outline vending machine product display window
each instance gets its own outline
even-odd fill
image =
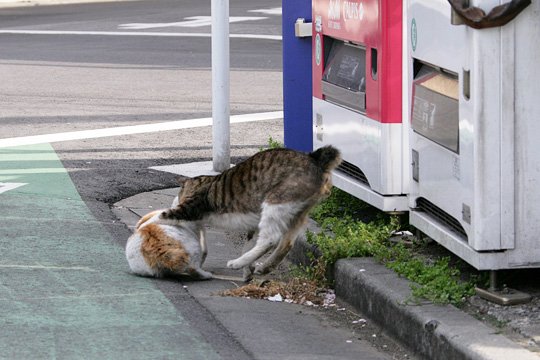
[[[365,112],[365,75],[366,71],[365,66],[365,49],[355,45],[338,41],[333,41],[331,46],[322,77],[322,91],[323,95],[327,101],[343,106],[355,111]]]
[[[459,140],[458,87],[458,79],[456,74],[434,68],[428,65],[421,65],[419,70],[414,77],[413,84],[412,106],[411,127],[415,132],[436,143],[456,153],[459,153]]]

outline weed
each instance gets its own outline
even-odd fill
[[[474,277],[464,282],[460,278],[460,272],[456,267],[450,266],[448,257],[441,258],[433,261],[422,256],[416,251],[418,246],[427,246],[419,243],[407,246],[403,243],[394,243],[389,241],[390,236],[402,227],[399,217],[386,214],[334,187],[331,197],[314,209],[311,216],[321,226],[321,230],[318,234],[308,233],[307,238],[308,242],[315,245],[321,253],[319,257],[312,256],[312,266],[299,268],[295,271],[304,273],[307,278],[323,282],[327,281],[327,269],[331,268],[336,261],[341,258],[372,256],[400,275],[415,283],[411,287],[414,299],[425,298],[435,303],[461,305],[465,298],[472,295],[478,279]]]
[[[259,151],[262,151],[266,149],[270,149],[283,148],[284,146],[284,144],[274,139],[270,136],[268,139],[268,143],[266,147],[261,147],[260,146]]]

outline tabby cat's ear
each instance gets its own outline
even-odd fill
[[[176,180],[180,187],[183,187],[186,181],[190,179],[189,177],[181,176],[182,177],[177,177]]]

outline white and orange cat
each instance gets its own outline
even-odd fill
[[[173,226],[154,223],[155,216],[164,210],[157,210],[142,217],[137,224],[135,233],[128,239],[125,251],[129,265],[133,273],[143,276],[151,276],[155,277],[187,275],[193,278],[203,280],[212,278],[212,274],[201,268],[206,258],[207,252],[204,230],[195,222],[182,222]]]

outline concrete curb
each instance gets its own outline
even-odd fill
[[[417,304],[408,304],[411,297],[410,282],[370,258],[339,259],[334,268],[335,290],[338,297],[353,306],[418,355],[430,359],[456,360],[460,359],[483,360],[506,360],[510,359],[531,360],[539,360],[537,355],[519,346],[493,329],[453,306],[440,306],[429,303]],[[307,251],[313,252],[313,247],[302,238],[297,241],[289,256],[292,262],[305,264]]]

